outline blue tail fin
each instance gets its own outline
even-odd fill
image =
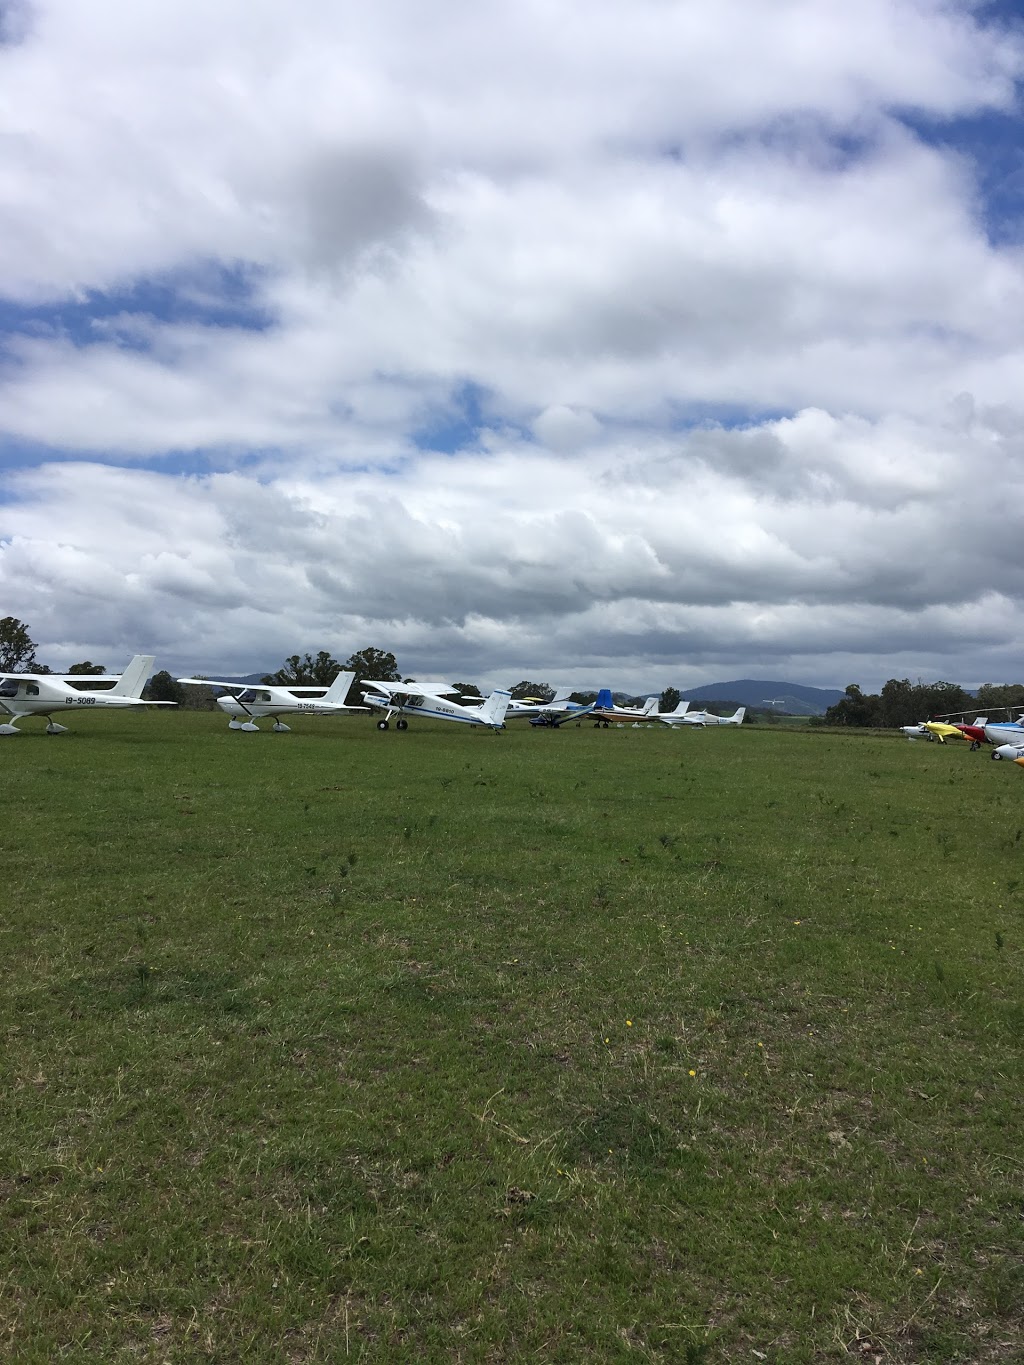
[[[596,709],[612,709],[614,705],[611,690],[607,688],[603,688],[598,693],[595,704]]]

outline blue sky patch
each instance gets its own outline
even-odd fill
[[[111,340],[111,325],[120,317],[167,325],[187,325],[265,332],[276,322],[258,298],[263,271],[249,266],[224,266],[213,261],[197,267],[141,279],[123,288],[106,291],[90,290],[81,298],[31,306],[0,298],[0,332],[39,337],[61,336],[79,347]],[[132,349],[149,350],[142,333],[127,327],[116,332],[118,343]]]
[[[477,444],[481,429],[490,424],[485,420],[484,409],[489,396],[487,390],[472,381],[464,381],[454,389],[447,404],[433,412],[425,423],[409,434],[413,443],[418,449],[451,453]]]

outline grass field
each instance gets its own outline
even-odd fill
[[[292,735],[229,733],[219,714],[90,715],[63,739],[43,738],[38,721],[0,746],[4,771],[2,959],[4,971],[0,1357],[21,1361],[752,1361],[1015,1362],[1024,1359],[1024,1145],[1021,1141],[1024,929],[1024,773],[959,747],[799,730],[512,729],[500,736],[413,721],[408,733],[379,734],[368,719],[296,721]]]

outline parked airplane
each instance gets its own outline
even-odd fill
[[[528,720],[531,726],[541,728],[558,728],[571,721],[579,724],[582,719],[595,711],[596,702],[588,704],[574,702],[568,699],[568,693],[566,692],[549,703],[538,705],[535,709],[535,714]]]
[[[730,725],[741,725],[745,715],[746,707],[740,707],[732,716],[724,717],[706,711],[696,712],[685,712],[677,716],[672,712],[669,716],[658,714],[657,719],[665,723],[699,727]]]
[[[984,725],[985,739],[994,746],[991,757],[995,759],[1024,757],[1024,723],[1018,721]]]
[[[217,706],[230,717],[228,728],[249,732],[258,732],[257,718],[274,717],[273,732],[288,732],[291,728],[280,719],[282,715],[302,714],[311,715],[332,715],[367,709],[345,705],[345,699],[355,674],[351,672],[339,672],[329,687],[298,685],[293,686],[240,684],[205,678],[179,678],[178,683],[219,688],[229,694],[217,698]]]
[[[651,714],[651,718],[672,726],[685,723],[689,710],[690,703],[686,701],[680,701],[672,712],[660,713],[655,709]]]
[[[143,701],[141,695],[154,661],[154,656],[134,656],[123,675],[41,674],[19,673],[0,674],[0,711],[13,719],[0,725],[0,736],[21,734],[12,721],[36,715],[47,717],[46,734],[66,733],[67,727],[53,720],[53,714],[68,714],[72,709],[175,705],[173,702]]]
[[[363,700],[369,706],[384,712],[383,717],[376,722],[378,730],[388,730],[392,716],[397,714],[396,729],[405,730],[409,725],[403,714],[416,715],[502,730],[512,694],[504,690],[495,690],[477,706],[470,706],[450,699],[458,690],[444,683],[433,683],[366,681],[361,685],[368,689],[363,694]]]
[[[619,707],[614,704],[611,690],[606,688],[599,691],[594,707],[593,715],[595,729],[599,726],[606,728],[612,723],[619,723],[649,721],[657,718],[658,697],[649,697],[641,707]]]
[[[914,741],[919,739],[923,739],[928,742],[933,742],[936,738],[927,727],[924,722],[913,725],[908,725],[900,727],[909,740]]]
[[[940,721],[928,721],[913,725],[909,725],[900,727],[903,733],[911,740],[922,738],[928,741],[936,741],[943,743],[950,737],[965,738],[961,727]]]
[[[540,714],[548,707],[557,707],[568,701],[572,688],[567,686],[557,688],[550,702],[539,698],[511,698],[505,719],[521,718],[530,719]],[[460,704],[476,708],[483,703],[484,697],[460,695],[457,698]],[[434,690],[443,695],[445,689],[439,685],[420,684],[424,686],[433,686]]]

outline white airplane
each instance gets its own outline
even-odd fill
[[[602,726],[607,729],[610,723],[622,724],[630,722],[637,723],[654,720],[657,716],[658,697],[649,697],[641,707],[621,707],[615,706],[610,689],[602,689],[598,694],[593,710],[595,728]]]
[[[458,690],[445,683],[389,682],[364,680],[361,686],[365,688],[363,699],[366,704],[385,713],[376,723],[379,730],[388,730],[392,716],[399,715],[395,729],[406,730],[408,726],[405,713],[499,730],[503,729],[511,695],[507,690],[495,690],[477,706],[470,706],[452,699]]]
[[[680,701],[674,709],[675,710],[665,713],[660,713],[655,710],[653,714],[653,718],[673,726],[682,722],[688,713],[690,705],[690,701]]]
[[[0,724],[0,735],[17,735],[21,733],[12,721],[34,715],[47,716],[46,734],[64,734],[68,728],[52,719],[54,714],[69,714],[72,710],[176,705],[172,702],[142,700],[141,695],[154,661],[154,656],[135,656],[122,675],[42,674],[18,673],[0,674],[0,713],[12,717],[11,721]]]
[[[991,757],[995,759],[1009,759],[1016,760],[1024,756],[1024,722],[1019,721],[988,724],[984,725],[984,734],[987,741],[993,745]]]
[[[570,686],[558,687],[550,701],[546,702],[539,698],[511,698],[505,719],[522,718],[529,719],[541,714],[549,707],[561,708],[562,704],[567,702],[572,690]],[[485,699],[481,696],[462,694],[456,697],[460,704],[475,708],[480,706]],[[428,683],[420,685],[430,687],[441,695],[445,694],[445,685]],[[448,690],[456,693],[456,688]]]
[[[345,705],[345,698],[355,676],[354,672],[339,672],[329,687],[298,685],[293,686],[240,684],[204,678],[179,678],[178,683],[221,688],[229,695],[217,697],[217,706],[230,717],[228,728],[251,733],[260,731],[255,720],[272,716],[275,722],[271,728],[275,732],[290,732],[290,727],[281,720],[281,715],[331,715],[366,710],[364,707]]]
[[[678,714],[672,713],[665,715],[658,714],[656,719],[671,725],[679,724],[688,726],[701,727],[729,725],[741,725],[745,715],[746,707],[740,707],[732,716],[722,717],[706,711],[696,712],[683,711]],[[686,706],[684,702],[679,706]]]

